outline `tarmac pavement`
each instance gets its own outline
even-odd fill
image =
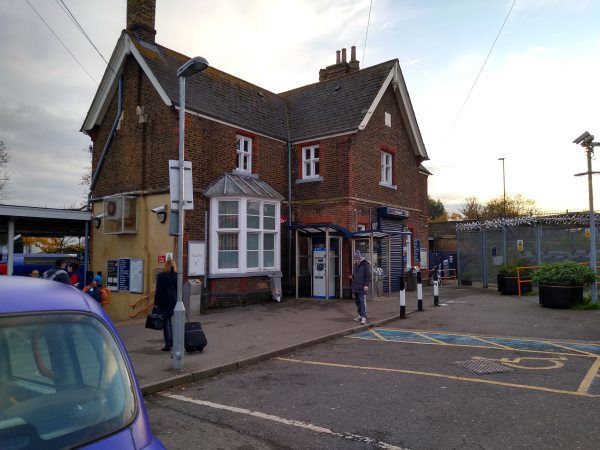
[[[293,350],[354,332],[364,331],[369,325],[386,323],[399,317],[399,298],[396,294],[389,297],[384,297],[368,301],[368,326],[362,326],[352,320],[356,313],[356,307],[353,300],[284,299],[281,303],[265,303],[212,311],[205,314],[190,317],[190,321],[201,321],[209,343],[202,353],[185,354],[185,370],[177,371],[171,369],[170,353],[159,351],[163,344],[163,332],[144,328],[145,320],[139,320],[116,323],[117,328],[128,350],[144,395],[246,366],[253,363],[288,353]],[[416,292],[408,292],[406,296],[406,309],[409,313],[417,308]],[[432,293],[427,290],[424,295],[426,305],[433,302]]]
[[[353,300],[286,299],[280,303],[269,303],[218,310],[190,318],[201,322],[209,343],[203,353],[185,354],[185,370],[173,371],[169,353],[159,351],[163,345],[162,332],[144,328],[144,320],[117,323],[117,328],[133,361],[136,373],[145,395],[233,370],[349,334],[362,332],[370,326],[380,326],[399,318],[399,300],[397,294],[368,302],[368,326],[362,326],[351,320],[357,314]],[[403,329],[441,331],[513,337],[548,338],[566,340],[600,341],[600,311],[554,310],[540,307],[536,296],[518,297],[500,295],[491,289],[451,286],[443,286],[440,290],[440,308],[432,307],[433,295],[430,287],[424,290],[425,312],[417,312],[416,292],[406,292],[408,318],[399,322]]]

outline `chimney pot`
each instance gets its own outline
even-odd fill
[[[337,50],[336,53],[336,64],[340,64],[341,60],[341,56],[340,58],[341,51],[339,50]]]
[[[356,46],[351,46],[351,62],[356,61]]]
[[[343,48],[342,51],[342,63],[346,63],[347,62],[346,53],[346,48]]]

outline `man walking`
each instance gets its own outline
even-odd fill
[[[359,251],[356,251],[353,256],[353,260],[352,283],[351,288],[357,307],[358,315],[354,319],[354,321],[360,321],[361,324],[366,324],[367,318],[366,295],[368,291],[368,287],[371,282],[371,268],[369,262],[364,259]]]
[[[69,277],[67,273],[64,269],[65,269],[66,264],[64,260],[59,258],[55,262],[55,267],[48,270],[43,273],[43,278],[45,279],[52,280],[64,283],[69,285]]]

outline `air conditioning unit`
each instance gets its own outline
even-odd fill
[[[102,220],[104,226],[103,230],[105,234],[131,234],[137,232],[137,200],[135,196],[117,195],[105,197],[103,201],[103,210],[104,212]]]
[[[123,216],[123,196],[108,198],[104,200],[104,212],[105,218],[112,220],[121,220]]]

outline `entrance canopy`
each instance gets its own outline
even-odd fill
[[[64,209],[34,207],[10,205],[0,205],[0,234],[6,233],[8,237],[8,255],[7,274],[12,276],[13,270],[14,239],[17,234],[39,237],[86,236],[89,223],[91,219],[91,213],[87,211]],[[84,265],[88,264],[86,259]]]

